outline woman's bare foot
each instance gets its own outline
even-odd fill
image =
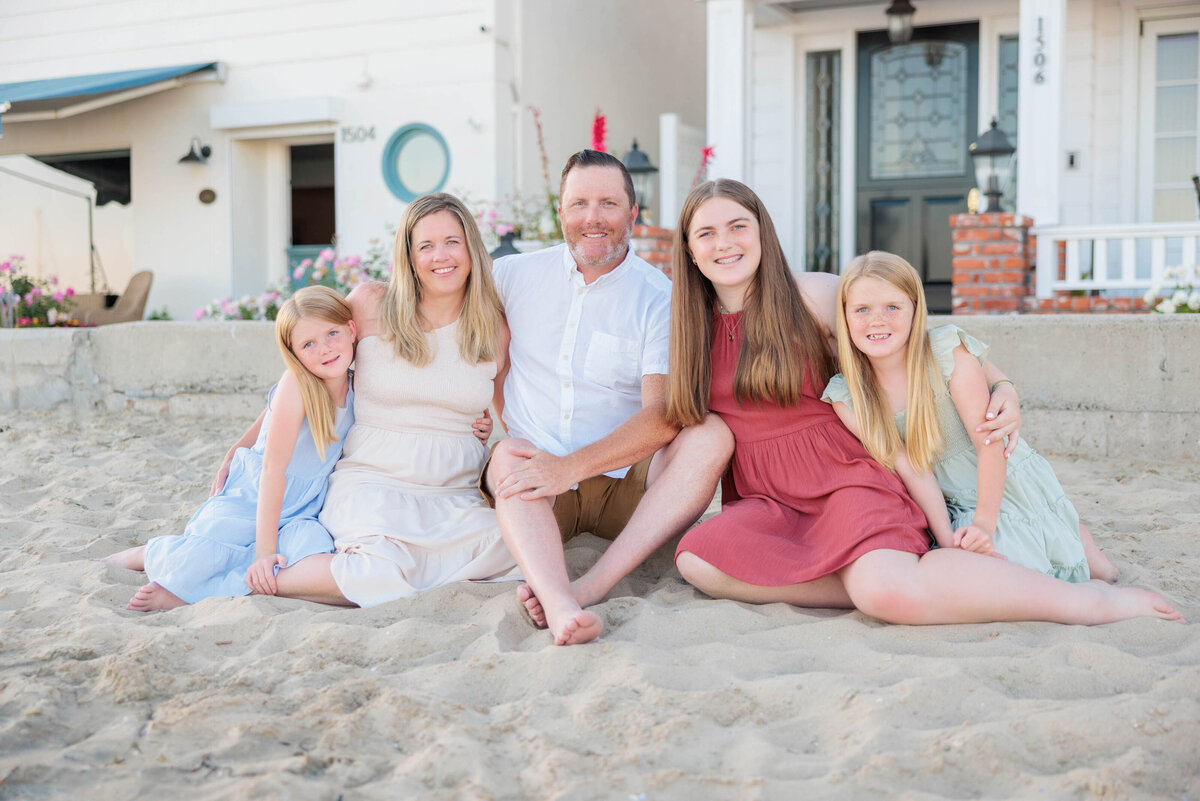
[[[581,644],[593,641],[599,636],[604,627],[603,621],[594,613],[584,610],[579,610],[575,615],[569,618],[557,633],[555,639],[555,645],[568,645]]]
[[[115,567],[137,571],[143,571],[146,545],[129,548],[103,558],[102,561]]]
[[[167,610],[186,605],[186,602],[163,587],[156,582],[151,582],[141,587],[134,595],[126,607],[127,610],[144,612],[156,610]]]
[[[1185,623],[1181,613],[1176,610],[1164,599],[1156,593],[1136,587],[1116,587],[1096,578],[1091,583],[1102,591],[1103,602],[1097,606],[1096,610],[1101,616],[1097,623],[1112,622],[1138,617],[1154,617],[1165,620]]]
[[[1101,580],[1115,585],[1119,577],[1119,570],[1112,564],[1095,543],[1089,530],[1082,523],[1079,528],[1081,541],[1089,568],[1090,578]]]
[[[545,614],[540,602],[537,598],[532,589],[527,584],[523,584],[518,587],[516,592],[518,600],[525,610],[530,620],[536,628],[543,629],[547,627],[546,618]]]

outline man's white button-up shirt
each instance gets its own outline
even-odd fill
[[[511,332],[510,369],[504,387],[504,422],[511,436],[524,438],[548,453],[564,456],[608,435],[640,409],[642,376],[667,373],[671,283],[666,276],[631,251],[616,269],[586,285],[566,244],[535,252],[497,259],[492,270]],[[625,476],[627,467],[606,474],[617,478]]]

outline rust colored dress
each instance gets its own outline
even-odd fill
[[[807,582],[835,572],[871,550],[890,549],[921,554],[929,549],[926,518],[898,478],[871,458],[856,437],[840,422],[831,406],[819,400],[823,389],[806,381],[799,403],[787,408],[772,403],[739,405],[733,395],[733,381],[741,340],[741,312],[714,318],[710,410],[719,414],[735,436],[735,450],[723,483],[723,511],[684,534],[676,553],[690,552],[732,577],[759,586],[779,586]]]

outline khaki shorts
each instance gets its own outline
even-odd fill
[[[583,532],[589,532],[608,540],[614,540],[623,530],[646,491],[646,480],[652,456],[631,466],[625,477],[618,479],[603,475],[590,478],[580,482],[577,488],[559,495],[554,499],[553,510],[564,543]],[[486,475],[490,456],[480,476],[479,487],[481,493],[492,507],[496,503],[486,487]]]

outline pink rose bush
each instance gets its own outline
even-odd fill
[[[13,255],[0,262],[0,327],[76,327],[81,324],[72,316],[74,288],[58,289],[58,277],[42,278],[29,274],[23,256]]]
[[[318,284],[328,286],[345,296],[357,285],[370,281],[390,281],[391,267],[388,249],[377,239],[372,239],[366,256],[352,255],[340,259],[333,248],[325,248],[313,259],[303,259],[278,286],[255,296],[247,295],[238,299],[228,298],[217,299],[195,311],[195,320],[274,320],[281,303],[298,288]]]

